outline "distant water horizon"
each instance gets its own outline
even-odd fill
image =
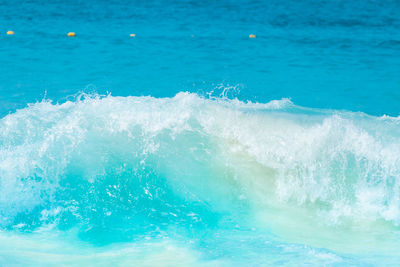
[[[44,96],[56,101],[85,90],[104,94],[108,91],[117,96],[138,96],[171,97],[182,91],[199,92],[208,92],[219,86],[235,86],[241,91],[236,96],[242,101],[248,100],[265,103],[276,99],[289,98],[298,105],[319,108],[340,109],[365,112],[372,115],[399,116],[398,104],[400,99],[399,56],[400,32],[399,5],[397,1],[212,1],[174,1],[167,4],[157,1],[112,1],[107,3],[100,1],[79,1],[75,3],[59,0],[44,4],[39,1],[19,1],[10,4],[5,2],[0,5],[1,32],[0,63],[3,69],[0,74],[1,114],[6,114],[29,103],[42,100]],[[76,32],[76,38],[67,38],[67,32]],[[6,35],[7,30],[12,30],[16,33],[11,36]],[[247,38],[251,34],[255,34],[257,38]]]

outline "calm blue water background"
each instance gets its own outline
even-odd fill
[[[4,115],[31,102],[40,101],[44,96],[55,101],[62,101],[79,91],[105,93],[124,96],[131,95],[173,96],[182,90],[204,94],[219,86],[237,86],[232,96],[244,100],[264,102],[274,99],[289,98],[296,104],[304,106],[361,111],[376,115],[387,114],[397,116],[400,111],[400,1],[322,1],[273,1],[92,1],[8,1],[0,0],[0,115]],[[70,30],[78,33],[76,38],[65,37]],[[5,34],[8,29],[16,32],[10,37]],[[249,39],[248,34],[257,34],[257,39]],[[136,33],[136,38],[130,38],[129,33]]]

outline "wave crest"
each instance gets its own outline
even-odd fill
[[[126,223],[134,217],[136,228],[150,224],[153,231],[167,219],[181,225],[212,226],[226,214],[233,214],[234,220],[239,220],[240,214],[264,213],[271,203],[284,203],[305,208],[311,205],[314,214],[324,217],[327,224],[340,224],[346,221],[385,220],[395,225],[400,224],[400,139],[400,127],[396,121],[368,116],[364,114],[339,111],[320,110],[298,107],[286,99],[263,104],[223,99],[206,99],[190,93],[180,93],[173,98],[88,96],[60,104],[52,104],[49,100],[34,104],[0,119],[0,224],[4,227],[34,227],[52,223],[68,225],[79,223],[89,228],[119,222]]]

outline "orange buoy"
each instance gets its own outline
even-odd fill
[[[256,38],[256,35],[255,34],[251,34],[250,33],[249,38]]]
[[[7,35],[14,35],[14,31],[7,31]]]
[[[66,34],[68,35],[66,36],[71,37],[75,37],[76,36],[75,32],[70,32]]]
[[[136,35],[137,34],[132,34],[134,33],[130,34],[130,37],[135,37]]]

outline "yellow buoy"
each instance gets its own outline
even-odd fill
[[[250,33],[249,38],[256,38],[256,35],[252,34],[251,35]]]
[[[134,33],[130,34],[130,37],[135,37],[136,35],[137,34],[132,34]]]
[[[7,31],[7,35],[14,35],[14,31]]]
[[[69,37],[75,37],[76,36],[75,32],[70,32],[66,35]]]

